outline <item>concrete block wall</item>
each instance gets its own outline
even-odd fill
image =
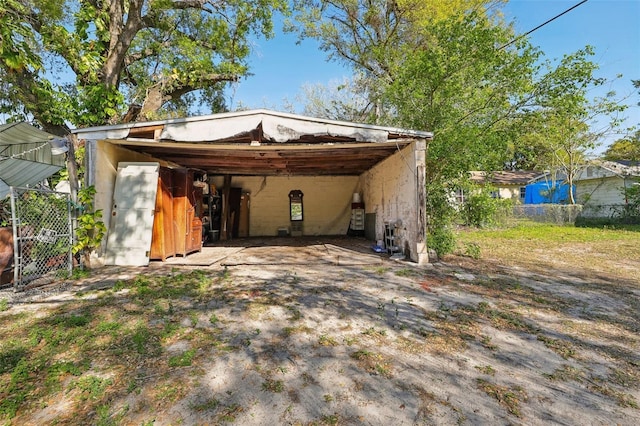
[[[282,177],[276,176],[257,177],[245,176],[233,176],[231,186],[250,193],[250,236],[277,236],[279,227],[290,227],[289,206],[289,200],[288,195],[291,190],[300,190],[304,193],[303,202],[303,235],[346,235],[351,217],[351,204],[354,192],[359,190],[359,178],[355,176]],[[222,192],[223,176],[214,176],[209,180]]]
[[[417,175],[418,171],[416,157],[416,141],[381,162],[360,176],[363,190],[363,201],[365,205],[365,213],[376,213],[376,239],[384,239],[385,221],[401,225],[397,227],[396,234],[400,239],[397,243],[413,261],[418,261],[421,254],[427,250],[418,228],[421,221],[417,219],[422,210],[418,204]]]

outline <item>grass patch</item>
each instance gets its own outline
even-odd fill
[[[588,275],[600,275],[605,273],[613,279],[637,281],[637,271],[640,266],[640,247],[637,243],[639,226],[630,226],[625,229],[597,228],[584,228],[572,226],[563,226],[530,222],[521,222],[515,227],[499,229],[469,229],[458,232],[459,252],[464,252],[465,245],[476,244],[479,248],[481,258],[493,259],[505,264],[516,264],[542,272],[547,272],[550,268],[570,266],[572,270],[579,271]],[[606,256],[598,255],[605,252]],[[518,251],[512,248],[518,246]]]
[[[179,355],[174,355],[169,358],[168,363],[170,367],[184,367],[191,366],[194,358],[196,354],[196,349],[191,349],[186,351]]]
[[[90,375],[79,378],[71,383],[70,389],[76,389],[80,392],[78,398],[82,401],[91,400],[98,400],[102,398],[108,386],[109,386],[113,383],[112,379],[107,379]]]

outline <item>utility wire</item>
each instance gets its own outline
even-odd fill
[[[541,24],[529,31],[515,38],[506,44],[497,49],[501,50],[532,33],[553,21],[583,4],[589,0],[582,0],[582,1],[550,19]]]

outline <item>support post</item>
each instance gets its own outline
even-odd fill
[[[228,238],[228,229],[229,203],[232,175],[224,175],[224,179],[222,197],[222,203],[220,239],[222,241],[226,241]]]
[[[417,225],[416,234],[416,260],[418,264],[425,264],[429,262],[428,251],[426,240],[426,144],[426,140],[418,140],[415,145],[416,185],[416,221]]]

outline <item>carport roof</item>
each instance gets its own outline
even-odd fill
[[[149,122],[143,122],[79,129],[73,131],[80,139],[103,140],[185,167],[200,169],[212,174],[257,175],[359,175],[414,140],[431,140],[433,136],[430,132],[410,130],[315,118],[260,109],[195,117]]]

